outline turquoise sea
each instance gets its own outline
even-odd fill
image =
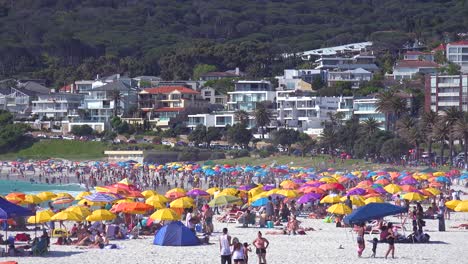
[[[85,190],[85,188],[77,184],[65,184],[61,185],[55,184],[33,183],[23,181],[7,180],[0,180],[0,195],[5,195],[12,192],[21,192],[29,194],[34,194],[39,193],[45,191],[50,191],[55,193],[60,192],[65,192],[69,193],[74,196],[81,192]]]

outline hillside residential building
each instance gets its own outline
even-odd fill
[[[277,76],[276,78],[278,81],[278,85],[280,89],[285,90],[308,89],[313,90],[312,84],[315,79],[319,78],[325,82],[327,77],[326,72],[321,70],[311,69],[284,69],[284,76]]]
[[[446,54],[447,60],[456,64],[460,66],[463,73],[468,73],[468,42],[467,40],[463,40],[461,41],[454,42],[446,44]]]
[[[30,100],[31,100],[30,96],[26,91],[14,88],[0,88],[0,109],[8,111],[15,114],[20,114],[27,115],[31,112],[30,104]]]
[[[235,124],[235,114],[231,112],[232,113],[222,113],[202,114],[188,115],[188,120],[187,127],[191,128],[192,129],[199,125],[203,125],[207,127],[225,127],[229,124],[231,126]]]
[[[190,109],[193,110],[200,110],[208,106],[208,102],[203,99],[198,91],[182,86],[163,86],[159,87],[145,89],[138,94],[139,109],[144,113],[143,117],[149,120],[157,120],[157,126],[165,127],[168,126],[171,119],[177,117],[182,112]]]
[[[468,75],[434,75],[432,76],[427,76],[425,84],[425,110],[430,112],[430,110],[441,113],[445,110],[451,107],[455,107],[463,111],[468,111]]]
[[[374,72],[378,70],[378,68],[375,62],[376,57],[373,55],[369,55],[359,54],[352,57],[322,57],[315,61],[319,65],[315,69],[327,70],[332,71],[339,71],[352,70],[360,68],[364,69],[371,72]]]
[[[200,92],[202,98],[211,104],[213,104],[226,105],[228,100],[228,96],[224,94],[219,93],[218,91],[213,88],[209,87],[203,87]]]
[[[249,81],[246,80],[242,81],[237,81],[235,84],[235,92],[228,92],[229,97],[229,101],[227,102],[229,111],[236,111],[243,110],[249,112],[253,112],[256,108],[256,104],[261,102],[268,101],[273,102],[275,99],[275,93],[273,88],[270,82],[265,80],[257,81]]]
[[[371,71],[367,71],[361,68],[358,68],[353,70],[339,71],[329,71],[327,76],[328,86],[332,86],[336,85],[337,82],[344,82],[351,83],[351,88],[356,89],[358,89],[363,82],[369,81],[371,80],[373,75]]]
[[[200,76],[200,80],[203,81],[217,80],[229,78],[240,78],[245,76],[245,73],[241,72],[239,68],[235,68],[234,70],[230,70],[222,72],[209,72],[204,74]]]
[[[438,69],[440,66],[436,63],[431,61],[411,60],[403,60],[397,62],[393,68],[393,75],[395,80],[412,79],[417,73],[428,74],[433,74],[437,73]]]
[[[313,50],[305,51],[299,54],[303,60],[310,60],[319,56],[330,56],[342,54],[356,53],[363,52],[369,48],[374,44],[371,42],[362,42],[360,43],[353,43],[339,46],[322,48]],[[297,54],[284,54],[283,57],[288,57]]]
[[[53,93],[51,94],[38,95],[37,99],[32,101],[32,114],[37,115],[39,119],[48,118],[52,118],[57,121],[57,120],[61,120],[76,119],[79,117],[78,113],[78,109],[84,97],[82,94],[60,93]]]
[[[403,54],[403,60],[421,60],[430,61],[434,61],[434,54],[431,52],[412,51],[408,51]]]
[[[361,123],[370,118],[374,118],[379,124],[379,128],[383,130],[385,129],[385,115],[377,110],[377,105],[378,99],[374,97],[341,97],[337,111],[344,114],[344,120],[349,120],[353,115],[357,117]]]
[[[92,89],[94,81],[92,80],[80,80],[74,82],[74,88],[73,90],[79,93],[85,94],[89,93]]]
[[[133,107],[135,107],[137,99],[136,90],[132,88],[125,83],[120,81],[115,81],[93,89],[89,93],[85,95],[83,103],[79,108],[86,112],[86,119],[91,121],[108,123],[115,112],[120,116],[124,114]]]

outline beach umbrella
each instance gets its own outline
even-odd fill
[[[169,208],[163,208],[165,209],[160,209],[153,213],[150,217],[152,220],[165,221],[175,221],[180,220],[180,216],[173,210]]]
[[[334,214],[341,215],[350,214],[352,211],[353,210],[346,205],[342,203],[337,203],[327,208],[327,212]]]
[[[88,191],[86,191],[79,193],[75,198],[75,200],[80,200],[84,198],[84,196],[88,196],[92,194],[92,193]]]
[[[270,196],[266,194],[268,193],[267,192],[263,192],[259,194],[252,197],[251,201],[256,201],[257,199],[266,198]]]
[[[74,202],[75,200],[73,198],[65,197],[59,197],[57,198],[58,197],[54,198],[52,204],[56,205],[65,204],[69,204]]]
[[[346,224],[358,224],[363,223],[370,220],[378,219],[382,218],[386,216],[400,214],[408,211],[406,208],[387,203],[370,203],[355,210],[350,214],[343,219]]]
[[[44,203],[44,201],[48,201],[51,200],[57,196],[57,195],[53,193],[48,191],[43,191],[45,192],[42,192],[38,194],[37,193],[37,197],[39,197]]]
[[[307,194],[308,193],[315,193],[324,194],[325,192],[324,190],[317,187],[308,186],[302,189],[299,190],[302,191],[302,192]]]
[[[194,203],[188,200],[181,198],[180,198],[171,202],[170,205],[171,208],[190,208],[194,207]]]
[[[468,200],[463,200],[465,201],[461,201],[454,209],[454,211],[459,212],[468,212]]]
[[[364,201],[365,204],[376,203],[384,203],[384,201],[381,197],[377,196],[376,197],[372,197],[368,198]]]
[[[95,194],[84,196],[83,195],[83,199],[94,202],[101,202],[108,203],[116,200],[118,199],[114,196],[108,194],[102,193],[93,193]]]
[[[193,189],[189,191],[188,190],[187,195],[191,197],[204,196],[209,196],[211,195],[207,192],[201,189]]]
[[[155,194],[157,195],[154,195],[147,199],[149,199],[153,200],[163,203],[165,203],[169,201],[169,199],[164,196],[160,194]]]
[[[113,213],[119,213],[119,212],[131,214],[143,214],[149,211],[155,210],[154,209],[154,207],[148,204],[140,202],[129,202],[125,203],[121,203],[113,206],[111,210],[109,210]]]
[[[262,198],[258,199],[251,203],[251,206],[257,207],[261,206],[265,206],[268,203],[269,199],[267,198]]]
[[[82,218],[84,219],[85,218],[91,214],[91,212],[88,207],[84,206],[79,206],[79,205],[77,206],[73,206],[69,207],[64,211],[69,211],[74,213],[78,215]]]
[[[436,182],[445,183],[449,183],[450,181],[447,177],[441,176],[437,177],[435,179]]]
[[[326,196],[320,200],[320,203],[331,203],[329,204],[339,203],[341,198],[340,196],[336,195],[328,195]]]
[[[413,201],[421,201],[425,199],[426,198],[422,195],[416,192],[408,192],[410,193],[406,193],[402,198],[406,200]]]
[[[439,195],[441,193],[440,190],[437,189],[432,187],[431,187],[424,189],[433,195]]]
[[[107,221],[114,220],[116,217],[116,215],[107,210],[103,209],[99,209],[92,212],[92,214],[86,217],[86,220],[91,222],[98,221]]]
[[[79,222],[83,220],[83,218],[76,214],[76,213],[68,211],[62,211],[58,213],[57,213],[51,217],[51,220],[54,221],[74,221]]]
[[[71,194],[64,192],[60,192],[62,193],[57,193],[55,198],[51,199],[53,200],[62,199],[60,198],[65,198],[74,199],[74,198]]]
[[[166,207],[165,204],[157,200],[152,198],[151,196],[150,198],[149,198],[144,202],[147,204],[152,206],[156,209],[161,209]]]
[[[226,188],[222,190],[219,194],[220,195],[224,195],[237,196],[240,191],[236,189],[232,188]]]
[[[402,190],[400,186],[395,184],[389,184],[384,187],[384,188],[388,193],[395,194],[399,192],[401,192],[401,190]]]
[[[35,216],[30,216],[27,220],[28,223],[31,224],[38,224],[48,222],[52,219],[51,218],[54,214],[49,208],[48,210],[38,211],[36,212]]]
[[[152,190],[146,190],[140,193],[147,199],[150,198],[150,197],[158,194],[156,191]]]
[[[344,186],[342,184],[338,183],[325,183],[327,184],[323,184],[319,186],[319,188],[325,190],[325,191],[332,190],[345,190]]]
[[[241,200],[240,198],[230,195],[221,195],[211,200],[208,204],[209,206],[213,207],[218,206],[222,206],[233,203],[240,202]]]
[[[26,194],[18,192],[12,192],[5,196],[5,199],[9,201],[11,200],[15,201],[13,200],[19,200],[23,201],[25,198]]]
[[[252,197],[254,197],[259,194],[264,192],[264,190],[262,186],[261,186],[254,188],[248,191],[248,194]]]
[[[336,179],[332,177],[322,177],[324,178],[320,178],[319,181],[325,183],[337,183],[337,179]]]
[[[399,187],[402,189],[400,190],[407,192],[414,192],[418,190],[413,186],[411,185],[403,185]]]
[[[78,205],[83,205],[92,206],[101,207],[106,205],[106,203],[104,202],[95,202],[84,199],[83,199],[78,202]]]
[[[356,187],[355,188],[349,189],[347,193],[345,194],[348,195],[364,195],[366,192],[366,190],[362,188]]]
[[[288,198],[294,198],[298,196],[298,193],[296,191],[292,190],[286,190],[282,189],[284,190],[279,190],[276,194],[284,196]]]
[[[365,205],[365,202],[362,196],[358,195],[353,195],[349,196],[352,203],[352,205],[358,206],[362,206]],[[345,202],[347,200],[347,196],[343,196],[340,200],[342,201],[340,202]]]
[[[445,203],[446,207],[452,210],[454,210],[457,206],[457,205],[461,203],[461,201],[459,200],[451,200],[449,201],[448,201]]]
[[[23,203],[30,204],[40,204],[42,201],[43,203],[42,199],[35,195],[33,195],[29,194],[31,195],[26,195],[24,201],[23,199]]]
[[[290,180],[286,180],[282,182],[281,181],[280,186],[284,189],[296,189],[299,185],[296,183]]]
[[[313,202],[317,200],[322,196],[321,194],[313,193],[308,193],[299,198],[297,201],[300,204],[308,203],[309,202]]]
[[[205,191],[211,195],[214,195],[215,192],[220,191],[220,188],[216,187],[213,187],[208,189]]]

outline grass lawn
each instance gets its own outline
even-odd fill
[[[29,159],[39,159],[58,158],[74,160],[83,160],[100,159],[104,158],[104,150],[107,149],[107,144],[100,142],[84,142],[68,140],[42,140],[39,142],[35,143],[30,147],[16,152],[12,152],[0,155],[0,160],[11,160],[20,158]]]

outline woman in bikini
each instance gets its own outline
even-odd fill
[[[388,223],[387,230],[388,228],[388,234],[386,238],[389,245],[388,251],[387,252],[385,256],[386,259],[391,251],[392,254],[392,258],[394,258],[394,254],[395,248],[394,244],[395,242],[395,238],[396,238],[394,234],[392,223]]]
[[[263,237],[262,238],[262,234],[259,230],[257,238],[254,240],[252,244],[256,247],[256,253],[259,259],[259,263],[262,264],[266,264],[266,249],[267,249],[269,245],[269,241]]]
[[[365,224],[363,223],[358,225],[357,236],[357,242],[358,246],[357,251],[358,253],[358,257],[361,257],[363,250],[364,252],[365,246],[365,242],[364,238],[365,228],[364,229]]]

